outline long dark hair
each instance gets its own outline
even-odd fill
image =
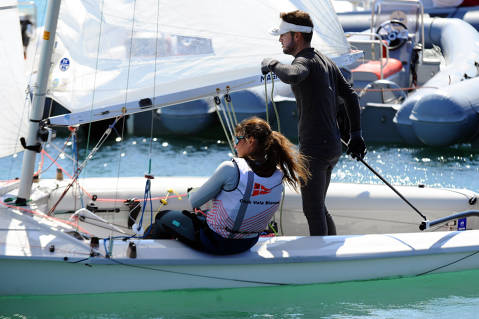
[[[272,130],[269,124],[261,118],[256,117],[252,117],[242,121],[235,129],[235,134],[247,137],[254,137],[256,144],[252,153],[248,154],[245,158],[252,169],[257,175],[265,177],[272,175],[278,167],[283,173],[283,178],[293,189],[297,190],[297,185],[304,185],[310,177],[310,173],[308,169],[306,157],[300,153],[288,139],[280,133]]]

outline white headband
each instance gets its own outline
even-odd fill
[[[312,27],[309,26],[297,25],[289,23],[283,20],[281,20],[281,24],[280,22],[279,28],[273,28],[270,32],[270,34],[275,35],[281,35],[290,32],[312,33]]]

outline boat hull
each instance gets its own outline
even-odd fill
[[[48,208],[45,183],[41,188],[43,197],[34,192],[30,207],[19,207],[6,204],[6,200],[12,197],[11,191],[3,195],[0,210],[0,244],[0,272],[2,276],[1,295],[50,294],[67,294],[209,288],[222,288],[309,284],[415,276],[426,274],[479,269],[479,230],[327,236],[287,236],[261,237],[257,244],[248,251],[238,254],[223,256],[217,256],[194,250],[176,240],[143,239],[127,235],[112,238],[112,234],[89,233],[74,223],[69,223],[42,213],[42,208]],[[354,194],[354,188],[348,191]]]
[[[477,231],[390,235],[312,237],[282,237],[263,239],[248,252],[231,256],[214,256],[194,251],[174,240],[136,240],[138,258],[133,259],[125,256],[129,242],[115,241],[112,257],[70,258],[65,254],[49,258],[0,256],[0,270],[3,276],[0,295],[101,293],[112,292],[150,291],[181,289],[252,287],[262,286],[311,284],[416,276],[426,274],[477,269],[479,265],[479,244]]]

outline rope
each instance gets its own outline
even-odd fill
[[[269,119],[268,104],[268,99],[267,84],[266,75],[265,77],[264,85],[265,87],[265,102],[266,118],[266,122],[269,123]]]
[[[227,90],[228,90],[224,97],[225,101],[229,104],[234,121],[234,126],[236,127],[238,123],[238,122],[235,110],[233,104],[231,96],[228,92],[229,91],[229,87],[228,85]]]
[[[229,136],[226,128],[221,115],[220,113],[219,106],[221,103],[221,101],[218,95],[214,97],[215,108],[217,115],[222,127],[224,132],[229,146],[232,153],[232,154],[236,153],[234,151],[234,147],[231,140]]]
[[[148,174],[151,174],[152,152],[153,141],[154,123],[154,118],[153,113],[151,117],[150,132],[150,141],[148,159]],[[158,41],[155,41],[155,56],[154,73],[155,75],[153,79],[153,98],[157,97],[156,96],[156,80],[158,49]],[[160,0],[158,0],[157,3],[157,7],[156,28],[156,39],[158,39],[159,31],[159,12]],[[154,106],[155,102],[155,101],[151,102]],[[154,112],[156,111],[151,111]]]
[[[152,152],[153,138],[154,118],[152,115],[150,126],[150,138],[148,158],[148,173],[144,175],[146,179],[145,188],[143,202],[142,211],[139,223],[137,229],[133,230],[138,233],[141,228],[142,230],[143,219],[146,207],[149,201],[150,205],[150,226],[153,222],[153,208],[151,192],[151,179],[155,178],[151,174]],[[156,77],[157,67],[158,45],[158,41],[155,41],[155,60],[153,84],[153,97],[156,97]],[[158,0],[157,5],[156,30],[156,38],[158,38],[159,28],[159,0]],[[143,237],[149,234],[151,227],[150,227],[147,232]],[[130,62],[131,60],[131,50],[130,52]]]
[[[151,179],[149,178],[148,177],[145,185],[145,189],[143,201],[142,211],[140,219],[138,226],[139,227],[133,231],[137,231],[141,229],[142,229],[143,219],[146,207],[148,202],[149,202],[150,206],[150,225],[154,224],[153,223],[153,208],[151,198]],[[142,236],[143,237],[149,234],[151,227],[149,227],[147,233]]]
[[[277,125],[277,132],[281,132],[280,124],[280,120],[279,113],[277,109],[276,104],[273,97],[274,97],[274,79],[273,74],[274,73],[270,72],[270,76],[272,85],[270,97],[270,99],[269,99],[272,103],[275,114]],[[266,120],[270,125],[269,118],[268,95],[267,86],[267,81],[265,76],[264,87],[265,85],[265,102],[266,116]]]
[[[122,112],[124,115],[126,112],[126,105],[128,101],[129,85],[131,66],[132,53],[133,41],[133,37],[135,24],[136,6],[136,0],[133,5],[132,19],[130,39],[130,43],[128,61],[128,65],[126,79],[126,84],[124,101],[124,105]],[[117,176],[117,181],[115,189],[115,198],[118,198],[118,188],[121,169],[121,162],[122,154],[120,150],[118,163]],[[124,139],[125,119],[123,116],[121,135],[120,137],[122,142]],[[123,149],[123,143],[120,149]]]
[[[226,105],[223,109],[223,111],[225,114],[225,121],[232,140],[234,139],[233,125],[231,117],[231,113],[230,115],[227,109],[226,111]],[[221,104],[220,109],[222,105],[223,107],[223,103],[220,104],[220,106]],[[232,149],[232,150],[234,150],[234,148],[233,146]],[[234,151],[233,152],[234,155]]]
[[[77,129],[73,128],[72,127],[73,130],[71,135],[72,137],[72,151],[74,158],[71,160],[73,160],[73,164],[74,172],[78,170],[78,155],[77,134]],[[78,184],[79,183],[75,183],[76,188],[75,186],[73,189],[74,195],[76,198],[75,194],[77,190],[81,196],[77,196],[80,198],[80,202],[81,208],[84,208],[83,196],[82,195],[81,189]],[[77,210],[76,205],[76,200],[75,203],[75,211]]]
[[[452,262],[437,267],[419,274],[415,275],[417,277],[425,275],[435,271],[441,269],[459,262],[466,259],[479,253],[479,251],[476,251],[472,253],[456,260]]]
[[[270,99],[272,103],[276,118],[277,124],[278,132],[281,132],[280,127],[280,120],[276,105],[273,98],[274,92],[274,79],[273,74],[274,73],[270,72],[271,82],[272,82],[271,97]],[[282,219],[283,215],[283,205],[285,193],[285,189],[283,187],[282,197],[280,205],[280,229],[282,234],[284,235]],[[265,101],[266,115],[267,121],[269,124],[268,107],[268,100],[267,81],[265,76],[264,86],[265,84]],[[275,220],[273,216],[273,221]],[[274,233],[277,235],[276,231]]]
[[[250,280],[246,280],[234,278],[221,277],[217,276],[205,275],[176,271],[163,269],[144,266],[133,264],[129,264],[121,262],[121,261],[110,258],[110,260],[120,265],[132,267],[145,270],[148,270],[175,274],[202,278],[206,278],[220,280],[239,282],[244,283],[248,283],[266,285],[276,285],[281,286],[290,285],[289,283],[273,282],[267,282]]]
[[[40,172],[38,172],[39,174],[44,173],[54,164],[57,162],[59,156],[63,153],[65,149],[67,144],[71,137],[71,136],[72,135],[68,136],[67,140],[63,145],[63,149],[58,148],[54,143],[49,144],[58,150],[59,150],[59,153],[55,159],[54,161],[51,156],[42,148],[42,152],[41,150],[42,156],[45,155],[51,160],[51,161],[50,165],[44,170],[43,170]]]
[[[73,178],[64,168],[45,151],[43,151],[48,158],[59,168],[61,169],[63,173],[69,177],[71,179]],[[102,198],[96,198],[95,201],[100,202],[123,202],[127,200],[128,199],[124,199]],[[80,183],[77,180],[77,184],[81,187],[84,194],[91,199],[93,199],[93,195],[90,194],[86,189],[82,187]],[[184,197],[188,195],[186,194],[177,194],[176,192],[176,195],[169,195],[169,198],[177,198],[180,200]],[[152,197],[151,201],[154,201],[166,199],[167,198],[163,196],[159,196],[157,197]]]
[[[233,113],[234,111],[234,109],[232,105],[230,105],[231,100],[231,96],[227,92],[224,96],[225,106],[226,113],[227,113],[231,128],[231,133],[233,137],[234,133],[233,130],[235,126],[236,128],[237,123],[237,119],[235,114]]]
[[[275,114],[277,123],[277,126],[278,132],[281,132],[280,125],[280,121],[279,114],[277,109],[276,104],[273,97],[274,97],[274,78],[275,77],[271,76],[272,87],[271,92],[271,100]],[[266,81],[265,82],[266,84]]]

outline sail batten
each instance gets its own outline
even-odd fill
[[[315,28],[312,45],[331,57],[348,56],[350,50],[333,8],[328,0],[323,0],[319,5],[314,1],[278,0],[207,0],[203,1],[181,0],[170,1],[142,0],[117,0],[113,1],[81,0],[69,0],[62,3],[57,34],[58,43],[54,61],[49,90],[49,95],[73,113],[89,112],[97,115],[96,109],[115,109],[121,105],[136,105],[141,99],[150,98],[161,102],[154,105],[159,107],[214,95],[217,87],[223,90],[226,85],[246,88],[261,84],[260,64],[263,57],[272,57],[289,64],[293,57],[284,55],[277,37],[269,35],[269,30],[278,25],[280,12],[302,9],[308,11],[314,20]]]

